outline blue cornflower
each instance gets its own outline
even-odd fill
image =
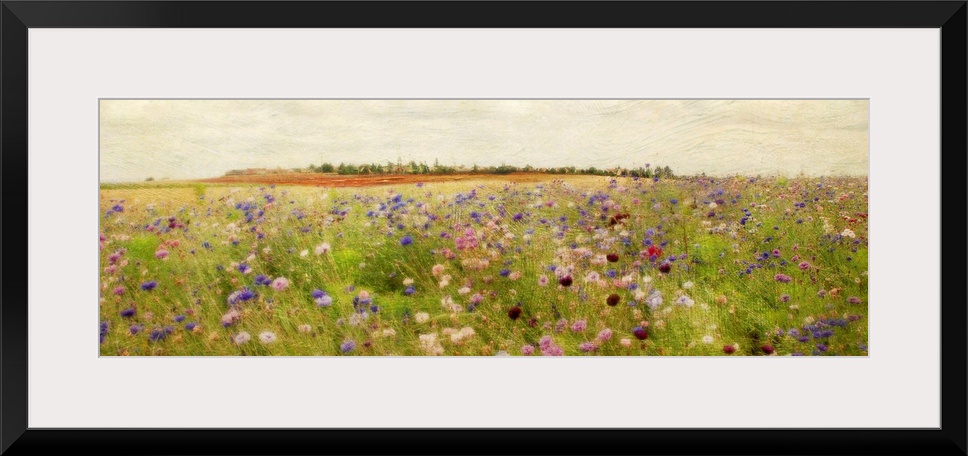
[[[241,302],[249,300],[255,297],[255,293],[251,290],[247,288],[242,289],[234,292],[230,294],[227,300],[229,305],[235,305]]]
[[[325,291],[318,289],[314,289],[311,294],[311,296],[315,299],[321,298],[328,295]]]
[[[502,269],[499,273],[502,277],[506,277],[510,275],[511,271],[508,269]]]
[[[153,342],[157,342],[162,340],[167,337],[167,333],[164,330],[155,328],[151,331],[149,335],[149,340]]]
[[[412,286],[407,286],[404,291],[404,294],[408,296],[409,296],[415,293],[415,287],[411,285]]]
[[[409,235],[402,238],[401,237],[400,244],[404,246],[405,246],[409,245],[413,243],[413,238]]]
[[[174,321],[177,323],[180,323],[186,319],[186,316],[184,315],[178,315],[174,317]]]
[[[141,284],[141,289],[147,291],[153,290],[158,285],[157,281],[151,280],[153,281],[147,281]]]
[[[195,322],[190,322],[185,325],[185,329],[188,331],[192,331],[193,330],[197,327],[197,323]]]
[[[272,283],[272,280],[267,277],[267,276],[261,274],[255,277],[255,284],[257,285],[261,285],[266,286]]]
[[[238,271],[242,273],[246,273],[250,271],[251,269],[246,263],[242,263],[237,266]]]
[[[126,318],[134,316],[136,312],[134,308],[127,308],[122,310],[121,309],[120,315],[121,317],[125,317]]]

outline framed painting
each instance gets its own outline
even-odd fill
[[[963,250],[964,212],[950,206],[965,171],[965,2],[460,2],[13,2],[3,2],[2,131],[7,229],[2,316],[2,453],[96,452],[107,454],[316,454],[320,440],[361,453],[501,453],[526,445],[538,453],[788,454],[965,454],[965,311],[959,262],[940,262]]]

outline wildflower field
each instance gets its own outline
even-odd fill
[[[868,355],[867,177],[807,178],[693,177],[661,178],[543,175],[536,183],[491,179],[343,188],[271,185],[176,183],[102,186],[100,193],[100,355],[150,355],[465,356],[655,356]]]

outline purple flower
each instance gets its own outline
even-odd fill
[[[315,304],[319,307],[330,307],[333,302],[333,298],[327,294],[323,293],[322,295],[314,299]],[[314,295],[315,297],[315,292]]]
[[[147,281],[141,284],[141,289],[147,291],[148,291],[152,290],[156,288],[158,284],[157,281],[151,280],[153,281]]]
[[[272,283],[272,280],[267,277],[267,276],[261,274],[255,277],[255,284],[257,285],[261,285],[266,286]]]
[[[784,274],[777,274],[773,277],[775,281],[783,283],[787,283],[791,281],[793,279],[789,276]]]
[[[174,317],[174,321],[177,323],[180,323],[185,320],[186,316],[184,315],[178,315]]]
[[[129,330],[130,334],[135,335],[142,331],[143,330],[143,326],[139,325],[130,325]]]
[[[120,315],[121,317],[128,318],[134,316],[136,312],[134,308],[128,308],[121,310]]]
[[[346,353],[356,348],[356,343],[352,340],[346,340],[341,344],[340,348],[341,352]]]
[[[412,285],[406,287],[403,293],[408,296],[409,296],[415,293],[415,289]]]
[[[580,344],[579,345],[579,349],[584,352],[590,352],[595,350],[599,347],[594,343],[592,342],[584,342]]]
[[[246,263],[242,263],[237,266],[237,270],[243,274],[248,272],[252,270],[251,269]]]
[[[410,235],[402,237],[399,243],[403,246],[407,246],[412,244],[413,243],[413,239]]]
[[[186,323],[185,328],[186,330],[190,331],[194,330],[197,326],[197,323],[195,322],[191,322],[187,324]]]
[[[108,334],[109,330],[109,322],[107,321],[102,321],[100,324],[99,329],[100,343],[104,342],[105,338]]]
[[[153,342],[157,342],[162,340],[166,338],[167,334],[164,330],[155,328],[157,329],[153,329],[149,335],[149,340]]]

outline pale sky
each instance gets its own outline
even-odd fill
[[[305,167],[311,164],[413,161],[451,165],[507,165],[545,167],[638,167],[647,164],[671,167],[676,174],[740,175],[868,175],[868,100],[101,100],[100,105],[100,178],[102,182],[144,181],[147,177],[177,179],[217,177],[232,169]]]

